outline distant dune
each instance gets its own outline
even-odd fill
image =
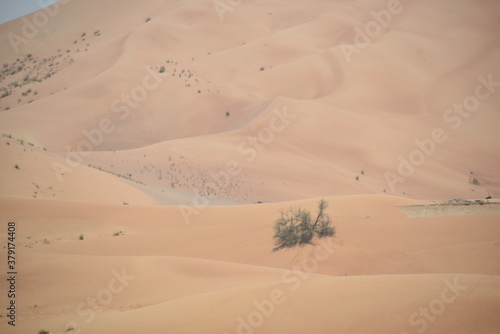
[[[288,2],[285,10],[281,2],[259,1],[215,9],[216,1],[150,1],[147,5],[131,1],[117,3],[76,1],[60,5],[55,15],[30,38],[18,39],[34,15],[4,24],[0,30],[0,40],[4,65],[1,85],[9,95],[0,100],[0,132],[32,142],[64,157],[69,150],[95,152],[82,158],[84,166],[90,164],[121,175],[133,171],[133,179],[179,194],[197,187],[203,195],[203,180],[207,171],[224,172],[227,162],[237,161],[242,169],[227,187],[238,189],[216,191],[215,198],[242,202],[292,200],[309,197],[366,193],[401,195],[424,199],[499,197],[498,112],[498,40],[496,16],[500,11],[496,3],[490,0],[477,7],[472,1],[417,2],[402,2],[390,11],[386,1],[374,1],[352,4],[341,1]],[[191,170],[172,167],[182,153]],[[282,116],[286,109],[290,118],[275,121],[276,113]],[[471,171],[480,183],[471,184]]]
[[[266,0],[230,1],[223,0],[77,1],[65,1],[0,26],[0,246],[8,253],[8,222],[16,222],[17,296],[16,327],[5,322],[7,295],[2,287],[0,332],[5,333],[36,333],[44,329],[52,333],[354,333],[498,333],[500,329],[500,217],[497,206],[500,195],[500,67],[499,2],[491,0],[423,1]],[[328,199],[336,236],[307,246],[274,252],[273,225],[281,210],[295,206],[313,210],[319,198]],[[437,201],[487,200],[493,203],[465,207]],[[7,274],[7,253],[1,252],[0,270]]]

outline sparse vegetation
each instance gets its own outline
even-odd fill
[[[136,183],[145,185],[145,183],[137,180],[132,179],[132,174],[130,173],[126,175],[124,175],[114,172],[102,169],[101,167],[88,164],[87,166],[91,168],[97,169],[97,170],[109,173],[110,174],[123,178]]]
[[[152,19],[148,17],[145,22],[147,23],[148,22]]]
[[[37,333],[40,334],[50,334],[49,331],[43,330],[41,330]]]
[[[473,174],[474,176],[474,172],[472,171],[470,171],[469,182],[470,183],[474,185],[479,186],[480,184],[479,180],[475,177],[472,177]]]
[[[82,233],[79,237],[79,240],[84,240],[84,236]]]
[[[16,167],[14,168],[19,170],[20,168],[18,164],[17,164],[14,166]]]
[[[113,236],[119,236],[124,234],[124,232],[123,231],[119,231],[114,233],[113,232]]]
[[[274,238],[276,242],[276,246],[272,251],[308,244],[313,244],[313,239],[316,237],[320,238],[332,236],[335,234],[335,228],[330,226],[331,224],[331,220],[329,216],[325,211],[328,206],[328,202],[322,199],[318,204],[318,209],[317,216],[314,222],[312,221],[310,212],[299,208],[291,208],[286,211],[281,211],[281,217],[276,220],[274,228],[275,232]]]

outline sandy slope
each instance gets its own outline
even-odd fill
[[[69,166],[65,159],[50,153],[30,142],[21,142],[14,138],[2,137],[2,144],[0,148],[0,154],[2,158],[0,165],[0,194],[24,198],[39,198],[120,204],[131,202],[137,204],[154,204],[158,202],[138,189],[130,182],[126,183],[115,176],[81,164],[77,164],[70,160]]]
[[[424,204],[433,199],[500,197],[500,183],[498,70],[500,5],[494,1],[403,1],[401,11],[363,47],[355,34],[373,19],[373,13],[387,8],[387,1],[244,1],[219,17],[212,1],[72,1],[58,7],[58,13],[17,51],[9,44],[9,33],[20,34],[25,23],[21,18],[0,26],[0,87],[0,253],[6,253],[8,221],[17,221],[18,317],[15,329],[0,318],[1,333],[35,333],[44,328],[55,334],[79,327],[82,333],[485,333],[498,333],[500,300],[499,214],[408,218],[398,206]],[[314,211],[318,198],[328,198],[337,236],[311,246],[273,252],[273,223],[281,210],[294,205]],[[422,164],[394,187],[387,183],[386,172],[398,173],[399,158],[410,159],[420,149],[416,141],[425,142]],[[489,77],[493,83],[479,91],[490,93],[470,115],[448,112],[455,103],[465,103]],[[447,139],[428,144],[434,130],[441,129]],[[2,275],[1,308],[7,302]],[[357,46],[358,51],[346,58],[346,48]],[[5,261],[1,260],[0,270],[7,273]]]
[[[316,200],[247,206],[207,207],[187,223],[178,207],[128,206],[63,202],[39,199],[1,199],[1,220],[16,219],[19,227],[19,260],[22,265],[23,293],[19,298],[19,331],[32,332],[47,327],[53,332],[61,331],[67,323],[74,322],[85,332],[133,333],[140,330],[149,333],[171,332],[188,333],[237,333],[238,317],[248,318],[256,309],[253,303],[270,299],[273,290],[284,292],[272,313],[255,332],[270,333],[336,332],[357,333],[415,332],[425,324],[421,315],[410,317],[421,308],[427,308],[448,285],[466,286],[436,319],[425,321],[429,333],[443,333],[453,331],[493,333],[500,325],[496,319],[500,289],[498,258],[498,215],[422,218],[407,218],[396,206],[418,202],[388,196],[354,196],[330,198],[331,209],[338,236],[313,246],[273,253],[272,224],[280,209],[296,205],[313,209]],[[104,292],[117,271],[130,278],[121,292],[114,294],[108,305]],[[98,298],[95,316],[87,298]],[[116,231],[122,231],[124,235],[112,236]],[[21,212],[20,207],[30,208]],[[85,240],[78,240],[81,233]]]
[[[497,61],[499,53],[497,27],[498,5],[491,0],[478,7],[471,1],[402,3],[398,13],[391,16],[391,24],[369,39],[369,45],[355,52],[345,48],[360,42],[356,32],[374,19],[372,13],[387,9],[386,1],[352,3],[315,1],[304,7],[302,2],[257,2],[237,6],[220,20],[211,1],[152,1],[145,5],[131,1],[118,7],[112,2],[92,4],[76,1],[60,7],[60,12],[28,44],[20,44],[18,55],[9,45],[8,34],[21,31],[23,23],[20,19],[1,26],[2,58],[13,68],[23,63],[24,70],[3,80],[4,84],[22,80],[24,73],[37,78],[53,72],[50,78],[12,89],[12,94],[0,100],[0,131],[36,143],[64,156],[68,149],[85,150],[86,133],[99,129],[102,118],[111,120],[113,129],[90,147],[99,153],[85,157],[85,164],[114,165],[108,169],[121,173],[132,169],[142,173],[137,180],[171,189],[171,182],[158,182],[148,176],[144,166],[153,162],[156,168],[170,169],[168,156],[182,149],[186,159],[200,163],[195,173],[208,169],[221,171],[227,162],[235,160],[244,166],[249,184],[236,193],[217,192],[218,199],[245,202],[287,200],[318,196],[384,192],[424,199],[474,198],[498,195],[498,125]],[[472,112],[447,114],[447,110],[475,93],[480,77],[493,80],[492,93]],[[419,150],[415,140],[427,142],[427,154],[410,176],[392,186],[387,181],[386,172],[398,174],[401,158],[408,160]],[[294,115],[283,130],[269,134],[274,112],[285,108]],[[135,148],[130,154],[141,157],[123,167],[110,150],[125,150]],[[428,144],[435,128],[444,130],[444,142]],[[184,182],[174,190],[181,193],[203,185]],[[136,89],[145,84],[154,87],[141,97]],[[471,171],[480,182],[480,186],[473,186],[468,182]],[[44,59],[55,67],[32,68]],[[200,144],[210,148],[210,152],[200,152]],[[249,142],[249,136],[260,138],[256,144]],[[139,100],[126,100],[128,96],[140,96]],[[26,96],[22,95],[28,88],[33,90]],[[279,173],[269,173],[269,169],[278,169]],[[34,60],[24,59],[29,52]],[[313,165],[318,173],[309,173]]]

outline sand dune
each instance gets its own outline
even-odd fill
[[[0,222],[16,221],[17,326],[8,326],[4,310],[0,327],[1,333],[36,333],[44,328],[52,333],[401,333],[498,333],[500,326],[499,214],[494,211],[449,207],[435,215],[433,200],[484,199],[497,203],[500,196],[498,60],[500,55],[498,25],[500,6],[494,1],[389,2],[385,1],[184,1],[68,1],[0,25]],[[314,211],[319,198],[327,199],[336,235],[311,245],[274,252],[273,225],[283,208],[299,207]],[[8,251],[8,229],[0,228],[1,249]],[[46,24],[26,28],[39,15],[48,17]],[[0,269],[7,274],[7,261],[1,260]],[[1,308],[7,299],[2,291]]]
[[[308,247],[272,253],[272,222],[281,208],[296,205],[313,208],[315,200],[292,203],[262,204],[249,206],[209,207],[187,224],[178,207],[126,206],[31,199],[2,199],[2,220],[17,219],[24,233],[18,239],[24,267],[23,286],[29,293],[20,297],[20,319],[39,319],[33,322],[23,321],[19,328],[31,333],[41,327],[61,331],[66,323],[74,322],[85,332],[131,332],[139,330],[154,333],[166,330],[183,333],[194,332],[237,332],[238,316],[246,318],[255,310],[254,301],[268,300],[273,290],[281,290],[286,301],[275,305],[275,310],[257,331],[262,333],[303,332],[309,327],[318,333],[337,332],[358,333],[370,330],[375,333],[406,329],[412,332],[424,325],[420,315],[409,322],[410,315],[437,299],[447,283],[467,287],[436,321],[426,321],[429,331],[438,333],[461,328],[466,332],[473,332],[481,321],[484,332],[493,332],[498,325],[494,320],[498,304],[499,282],[498,254],[498,217],[494,215],[409,219],[396,206],[416,202],[394,197],[355,196],[351,197],[330,198],[338,237]],[[94,316],[86,298],[106,298],[103,292],[117,272],[131,278],[122,292],[114,294],[110,305],[99,304]],[[477,312],[470,312],[471,306],[481,305]],[[22,214],[18,206],[31,208]],[[56,283],[64,276],[64,287]],[[292,322],[291,314],[302,314]],[[119,230],[124,234],[113,236]]]
[[[123,182],[118,177],[78,163],[77,159],[70,159],[68,164],[66,159],[52,153],[48,153],[45,149],[30,142],[26,142],[14,138],[2,137],[2,144],[0,150],[4,162],[1,167],[0,180],[1,185],[0,194],[4,196],[10,196],[22,198],[36,198],[93,202],[121,204],[131,202],[138,204],[155,204],[157,201],[138,189],[130,182]]]
[[[498,94],[492,93],[471,116],[448,115],[443,123],[446,110],[474,93],[480,76],[494,80],[498,75],[495,65],[498,51],[492,18],[499,8],[446,11],[446,5],[434,6],[419,4],[403,4],[400,13],[391,18],[390,27],[370,39],[370,44],[347,57],[341,45],[355,45],[357,31],[374,17],[370,12],[384,10],[385,2],[353,5],[316,1],[303,11],[300,1],[285,11],[276,5],[260,3],[239,6],[227,14],[228,20],[220,21],[209,1],[200,3],[156,2],[144,7],[131,1],[129,9],[113,9],[114,16],[126,29],[121,29],[102,13],[116,6],[99,3],[102,12],[76,22],[64,32],[68,38],[57,38],[67,24],[64,18],[86,10],[84,4],[67,4],[48,26],[60,25],[45,43],[44,56],[70,57],[73,62],[42,83],[35,82],[29,87],[38,93],[29,104],[23,96],[18,106],[15,100],[21,89],[0,101],[2,107],[0,131],[33,141],[61,154],[69,147],[76,150],[81,142],[89,139],[84,134],[98,128],[102,119],[111,119],[113,131],[92,147],[92,151],[125,150],[185,138],[175,144],[187,150],[192,137],[206,136],[213,153],[205,163],[214,167],[221,161],[229,161],[235,158],[219,145],[227,142],[226,131],[239,131],[232,153],[250,135],[256,136],[268,123],[251,123],[252,119],[273,111],[268,106],[270,99],[283,98],[281,107],[301,114],[283,133],[276,134],[265,150],[278,159],[272,165],[299,155],[305,157],[303,166],[292,174],[303,180],[298,186],[305,187],[311,183],[307,166],[321,160],[334,177],[324,177],[323,186],[301,196],[290,193],[261,200],[288,200],[325,195],[386,192],[423,199],[474,198],[498,195],[496,172],[500,163],[496,158],[498,135],[494,124],[498,123]],[[411,176],[390,186],[385,172],[397,174],[402,160],[410,161],[413,153],[420,150],[415,140],[428,143],[435,128],[443,129],[446,140],[427,147],[423,165],[418,164]],[[153,72],[160,85],[148,92],[144,101],[124,103],[123,94],[130,95],[147,79],[153,82]],[[17,20],[5,25],[1,32],[5,36],[23,25]],[[24,55],[32,50],[36,59],[40,45],[31,40],[22,50]],[[468,181],[472,170],[482,183],[479,187],[471,187]],[[362,169],[371,177],[360,182],[353,182]],[[269,194],[280,190],[266,181],[263,190]],[[12,61],[15,56],[5,47],[5,60]],[[44,128],[37,126],[40,118],[50,120]],[[457,9],[471,5],[465,1]],[[193,151],[189,158],[198,159]]]

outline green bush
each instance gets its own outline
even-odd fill
[[[331,220],[329,216],[325,211],[328,206],[328,202],[322,199],[318,204],[318,210],[316,220],[312,221],[310,212],[299,208],[291,208],[286,211],[281,211],[281,217],[276,220],[274,228],[275,232],[274,238],[276,243],[276,246],[273,251],[305,244],[313,244],[314,237],[322,238],[332,236],[335,234],[335,228],[330,226],[331,224]]]

